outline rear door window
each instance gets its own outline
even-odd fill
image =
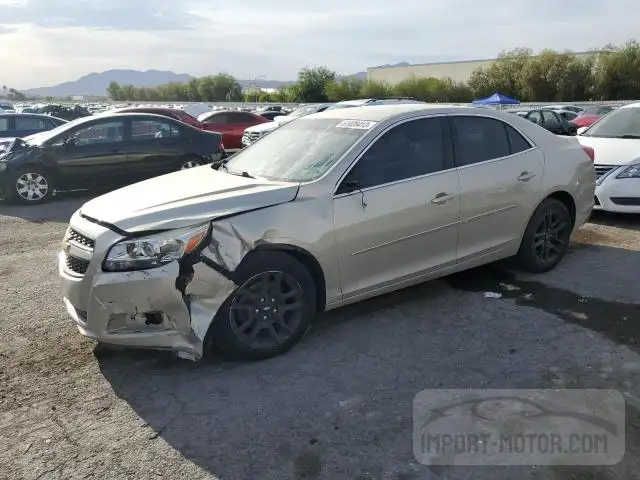
[[[144,141],[163,138],[176,138],[180,136],[180,130],[169,122],[164,122],[156,120],[134,120],[132,123],[132,128],[131,133],[133,141]]]
[[[506,130],[502,121],[485,117],[475,116],[452,116],[451,120],[456,166],[464,166],[508,156],[512,153]]]

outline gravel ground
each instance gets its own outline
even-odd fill
[[[502,266],[485,268],[408,289],[324,315],[301,344],[285,356],[257,363],[187,362],[164,353],[99,347],[81,337],[66,317],[58,291],[55,257],[69,216],[85,199],[76,196],[35,208],[0,206],[0,479],[168,478],[175,479],[459,479],[640,479],[639,441],[640,383],[640,293],[637,281],[640,268],[640,219],[599,214],[577,234],[574,246],[558,270],[542,276],[517,275]],[[564,388],[616,388],[628,394],[627,454],[616,467],[429,467],[416,463],[412,453],[412,399],[425,388]],[[485,299],[484,291],[502,292],[501,299]]]

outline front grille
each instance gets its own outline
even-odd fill
[[[254,142],[260,138],[261,134],[258,132],[245,132],[242,139],[243,143],[248,144],[250,144]]]
[[[599,179],[603,176],[607,174],[617,166],[613,165],[595,165],[596,176],[598,180]]]
[[[67,237],[67,241],[70,243],[75,244],[80,247],[86,249],[93,251],[95,244],[94,240],[80,233],[72,228],[70,228]]]
[[[74,273],[81,275],[85,274],[90,262],[87,260],[76,257],[71,255],[66,255],[66,266],[68,270]]]

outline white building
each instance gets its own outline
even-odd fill
[[[446,78],[448,77],[457,82],[467,82],[474,70],[481,68],[485,68],[492,64],[497,59],[486,59],[482,60],[460,61],[418,64],[408,66],[394,67],[371,67],[367,69],[367,80],[387,83],[393,85],[397,84],[412,77],[425,78],[429,77],[440,78]],[[574,55],[581,57],[590,55],[594,52],[579,52]]]

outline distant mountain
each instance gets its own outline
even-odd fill
[[[28,97],[65,97],[78,95],[91,96],[106,96],[106,90],[111,82],[114,81],[122,85],[133,85],[137,87],[152,87],[173,82],[186,83],[196,77],[186,74],[179,74],[169,71],[151,70],[141,71],[126,69],[116,69],[98,73],[91,73],[75,81],[71,81],[48,87],[35,88],[23,91]],[[255,80],[237,80],[244,89],[249,87],[268,88],[280,88],[294,83],[294,81],[265,80],[257,79]],[[365,81],[367,77],[367,72],[359,72],[341,77],[355,78]],[[405,62],[393,65],[386,65],[382,67],[401,66],[411,65]]]
[[[404,67],[411,66],[412,64],[408,62],[402,62],[394,64],[390,64],[380,65],[373,68],[383,68],[400,67]]]
[[[140,87],[152,87],[167,83],[176,82],[186,83],[195,77],[185,74],[178,74],[168,71],[151,70],[141,71],[122,69],[118,69],[99,73],[92,73],[82,77],[75,81],[65,82],[61,84],[49,87],[43,87],[26,90],[24,93],[29,96],[50,97],[63,97],[76,95],[95,96],[102,96],[106,95],[106,90],[110,82],[114,81],[120,84],[134,85]]]

